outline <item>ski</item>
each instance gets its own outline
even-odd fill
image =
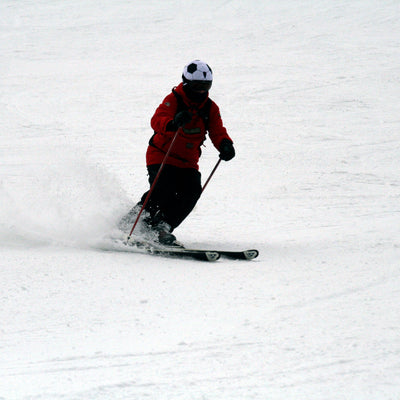
[[[183,246],[164,246],[154,242],[141,239],[128,241],[119,239],[113,239],[114,245],[109,250],[123,251],[128,252],[133,252],[152,255],[180,258],[189,258],[206,261],[216,261],[222,257],[237,260],[252,260],[259,256],[259,251],[255,249],[251,249],[238,251],[232,250],[199,249],[187,248]]]
[[[216,250],[197,249],[185,248],[169,248],[147,247],[146,252],[150,254],[171,256],[174,257],[187,257],[207,261],[217,261],[221,257],[238,260],[250,260],[254,259],[259,256],[259,251],[255,249],[244,250],[240,251]]]
[[[239,260],[251,260],[259,256],[259,251],[255,249],[251,249],[239,251],[222,250],[208,249],[196,249],[183,247],[161,247],[153,244],[137,242],[133,242],[135,246],[147,248],[148,251],[155,254],[163,255],[164,252],[167,256],[169,252],[173,256],[185,256],[200,259],[205,259],[208,261],[216,261],[221,257]]]

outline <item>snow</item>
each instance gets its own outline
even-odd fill
[[[397,1],[260,1],[246,0],[187,2],[176,1],[55,1],[1,0],[0,9],[0,399],[92,399],[167,399],[348,400],[398,399],[400,391],[400,180],[399,176],[400,132],[399,106],[400,8]],[[258,248],[261,256],[252,262],[221,260],[213,264],[101,250],[99,245],[112,230],[116,220],[136,202],[147,187],[144,154],[151,130],[148,122],[159,102],[180,79],[183,66],[196,57],[205,60],[214,70],[212,97],[219,105],[226,126],[235,143],[237,158],[220,166],[194,211],[176,232],[179,239],[191,247]],[[208,140],[200,163],[204,182],[219,157]]]

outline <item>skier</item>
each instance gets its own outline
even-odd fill
[[[201,147],[206,138],[207,132],[221,159],[225,161],[231,160],[235,155],[233,143],[223,124],[217,104],[209,98],[209,91],[212,85],[213,76],[211,68],[201,60],[195,60],[185,66],[182,75],[182,82],[167,95],[157,109],[151,119],[151,123],[154,133],[149,142],[146,155],[146,161],[150,186],[151,188],[162,163],[163,167],[145,207],[143,222],[155,233],[156,239],[162,245],[180,245],[172,233],[192,211],[202,192],[201,179],[198,163],[201,153]],[[140,202],[121,220],[120,226],[132,226],[148,195],[148,190],[142,197]],[[170,155],[165,160],[167,151]],[[178,132],[174,142],[175,133]]]

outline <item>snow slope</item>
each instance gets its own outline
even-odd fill
[[[395,400],[400,397],[400,209],[399,146],[400,7],[398,1],[357,0],[261,1],[245,0],[189,2],[176,1],[55,1],[1,0],[0,13],[0,399],[92,399],[269,399]],[[149,119],[164,95],[179,82],[183,65],[195,58],[205,59],[215,71],[211,97],[219,104],[226,127],[236,143],[237,158],[221,165],[193,213],[176,231],[178,238],[190,246],[235,248],[258,247],[261,256],[251,263],[223,260],[213,264],[103,251],[98,248],[117,220],[147,188],[144,154],[150,134]],[[208,140],[200,166],[205,180],[217,160],[217,153]]]

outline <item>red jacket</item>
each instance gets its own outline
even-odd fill
[[[170,153],[167,163],[168,164],[183,168],[193,168],[198,169],[198,163],[201,153],[201,146],[206,139],[207,130],[203,118],[198,115],[198,112],[206,105],[207,99],[200,104],[191,102],[184,92],[182,82],[174,89],[182,98],[192,115],[192,120],[183,127],[178,134]],[[150,142],[146,155],[146,159],[147,165],[161,164],[174,136],[175,131],[167,131],[167,124],[174,119],[178,106],[178,100],[172,91],[163,101],[156,110],[151,120],[151,126],[155,133]],[[209,136],[214,146],[219,150],[220,143],[224,138],[231,140],[223,124],[217,104],[212,99],[209,113],[208,130]]]

